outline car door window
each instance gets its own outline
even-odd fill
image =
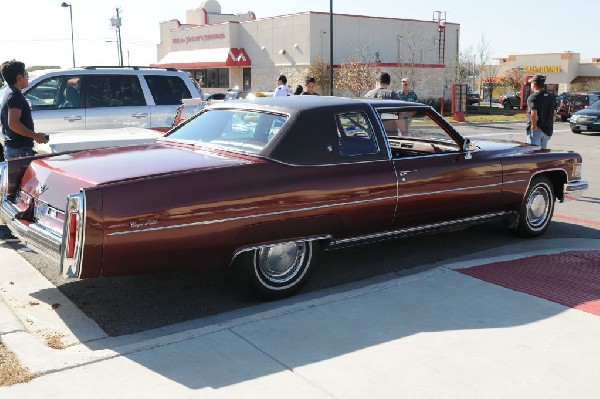
[[[176,76],[152,75],[144,75],[150,89],[153,98],[156,105],[175,105],[182,104],[182,99],[186,99],[191,98],[191,94],[188,88],[180,77]]]
[[[126,106],[145,105],[145,102],[140,84],[139,79],[136,75],[98,75],[88,77],[87,96],[86,103],[88,108],[105,107],[119,107]]]
[[[384,110],[380,114],[386,134],[387,134],[393,158],[401,158],[423,156],[435,154],[446,153],[460,152],[460,146],[440,124],[427,112],[423,110],[400,110],[396,111]]]
[[[80,92],[81,76],[54,76],[38,83],[26,92],[25,96],[30,103],[32,110],[49,110],[63,108],[78,108],[81,106],[80,97]]]
[[[373,128],[366,114],[359,112],[337,114],[337,121],[339,142],[340,154],[343,157],[349,157],[365,155],[377,154],[381,151],[378,146]]]

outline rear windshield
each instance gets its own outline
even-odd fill
[[[287,119],[286,115],[275,114],[253,111],[227,110],[206,110],[168,135],[164,140],[172,140],[189,142],[239,152],[259,154],[277,134]]]

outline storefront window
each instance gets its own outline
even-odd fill
[[[202,88],[223,88],[227,89],[230,88],[229,83],[229,68],[213,68],[209,69],[204,69],[186,70],[191,73],[195,80],[199,83]]]
[[[206,88],[229,88],[229,68],[212,68],[210,69],[200,69],[191,71],[195,79],[200,83],[201,87]]]

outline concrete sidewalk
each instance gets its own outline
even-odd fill
[[[281,301],[261,312],[246,309],[202,321],[192,321],[156,330],[111,339],[15,252],[0,243],[0,331],[4,342],[32,372],[43,374],[29,382],[0,389],[0,398],[381,398],[597,398],[600,394],[600,384],[595,380],[600,373],[600,317],[457,273],[457,269],[512,259],[581,250],[600,251],[600,240],[559,239],[555,240],[530,240],[424,268],[412,275],[339,287],[325,297],[307,293],[290,301]],[[62,336],[66,349],[51,349],[43,342],[46,335]],[[33,307],[27,304],[42,291],[49,299]],[[62,304],[58,309],[52,309],[53,302]]]

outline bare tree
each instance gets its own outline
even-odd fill
[[[315,78],[315,82],[317,87],[317,92],[324,93],[329,93],[330,83],[330,73],[329,64],[324,62],[323,58],[320,56],[316,56],[312,64],[308,66],[307,70],[306,75]]]
[[[398,35],[399,57],[398,63],[400,64],[400,75],[409,79],[409,80],[415,90],[423,79],[424,72],[421,66],[423,63],[423,44],[417,44],[414,31],[408,30]],[[433,45],[435,45],[435,37],[434,41]]]
[[[472,46],[459,53],[458,57],[455,61],[453,70],[452,82],[459,84],[470,84],[472,89],[474,89],[474,80],[476,76],[475,55]]]
[[[502,85],[507,87],[514,91],[519,91],[523,82],[524,77],[524,73],[517,68],[513,68],[506,71],[502,78]]]
[[[571,90],[575,92],[588,92],[598,90],[600,90],[600,84],[598,81],[586,79],[584,81],[577,83],[572,84]]]
[[[347,91],[353,96],[359,97],[372,88],[377,75],[380,70],[376,55],[368,53],[368,44],[361,49],[358,49],[355,53],[351,54],[347,57],[347,61],[341,63],[335,81],[336,88]]]
[[[480,89],[485,88],[488,93],[483,93],[482,98],[487,94],[491,107],[493,91],[500,83],[500,79],[497,76],[500,67],[496,64],[492,64],[492,56],[491,58],[492,51],[489,40],[488,41],[482,33],[480,44],[477,45],[476,53],[479,63],[477,67],[480,79]]]

